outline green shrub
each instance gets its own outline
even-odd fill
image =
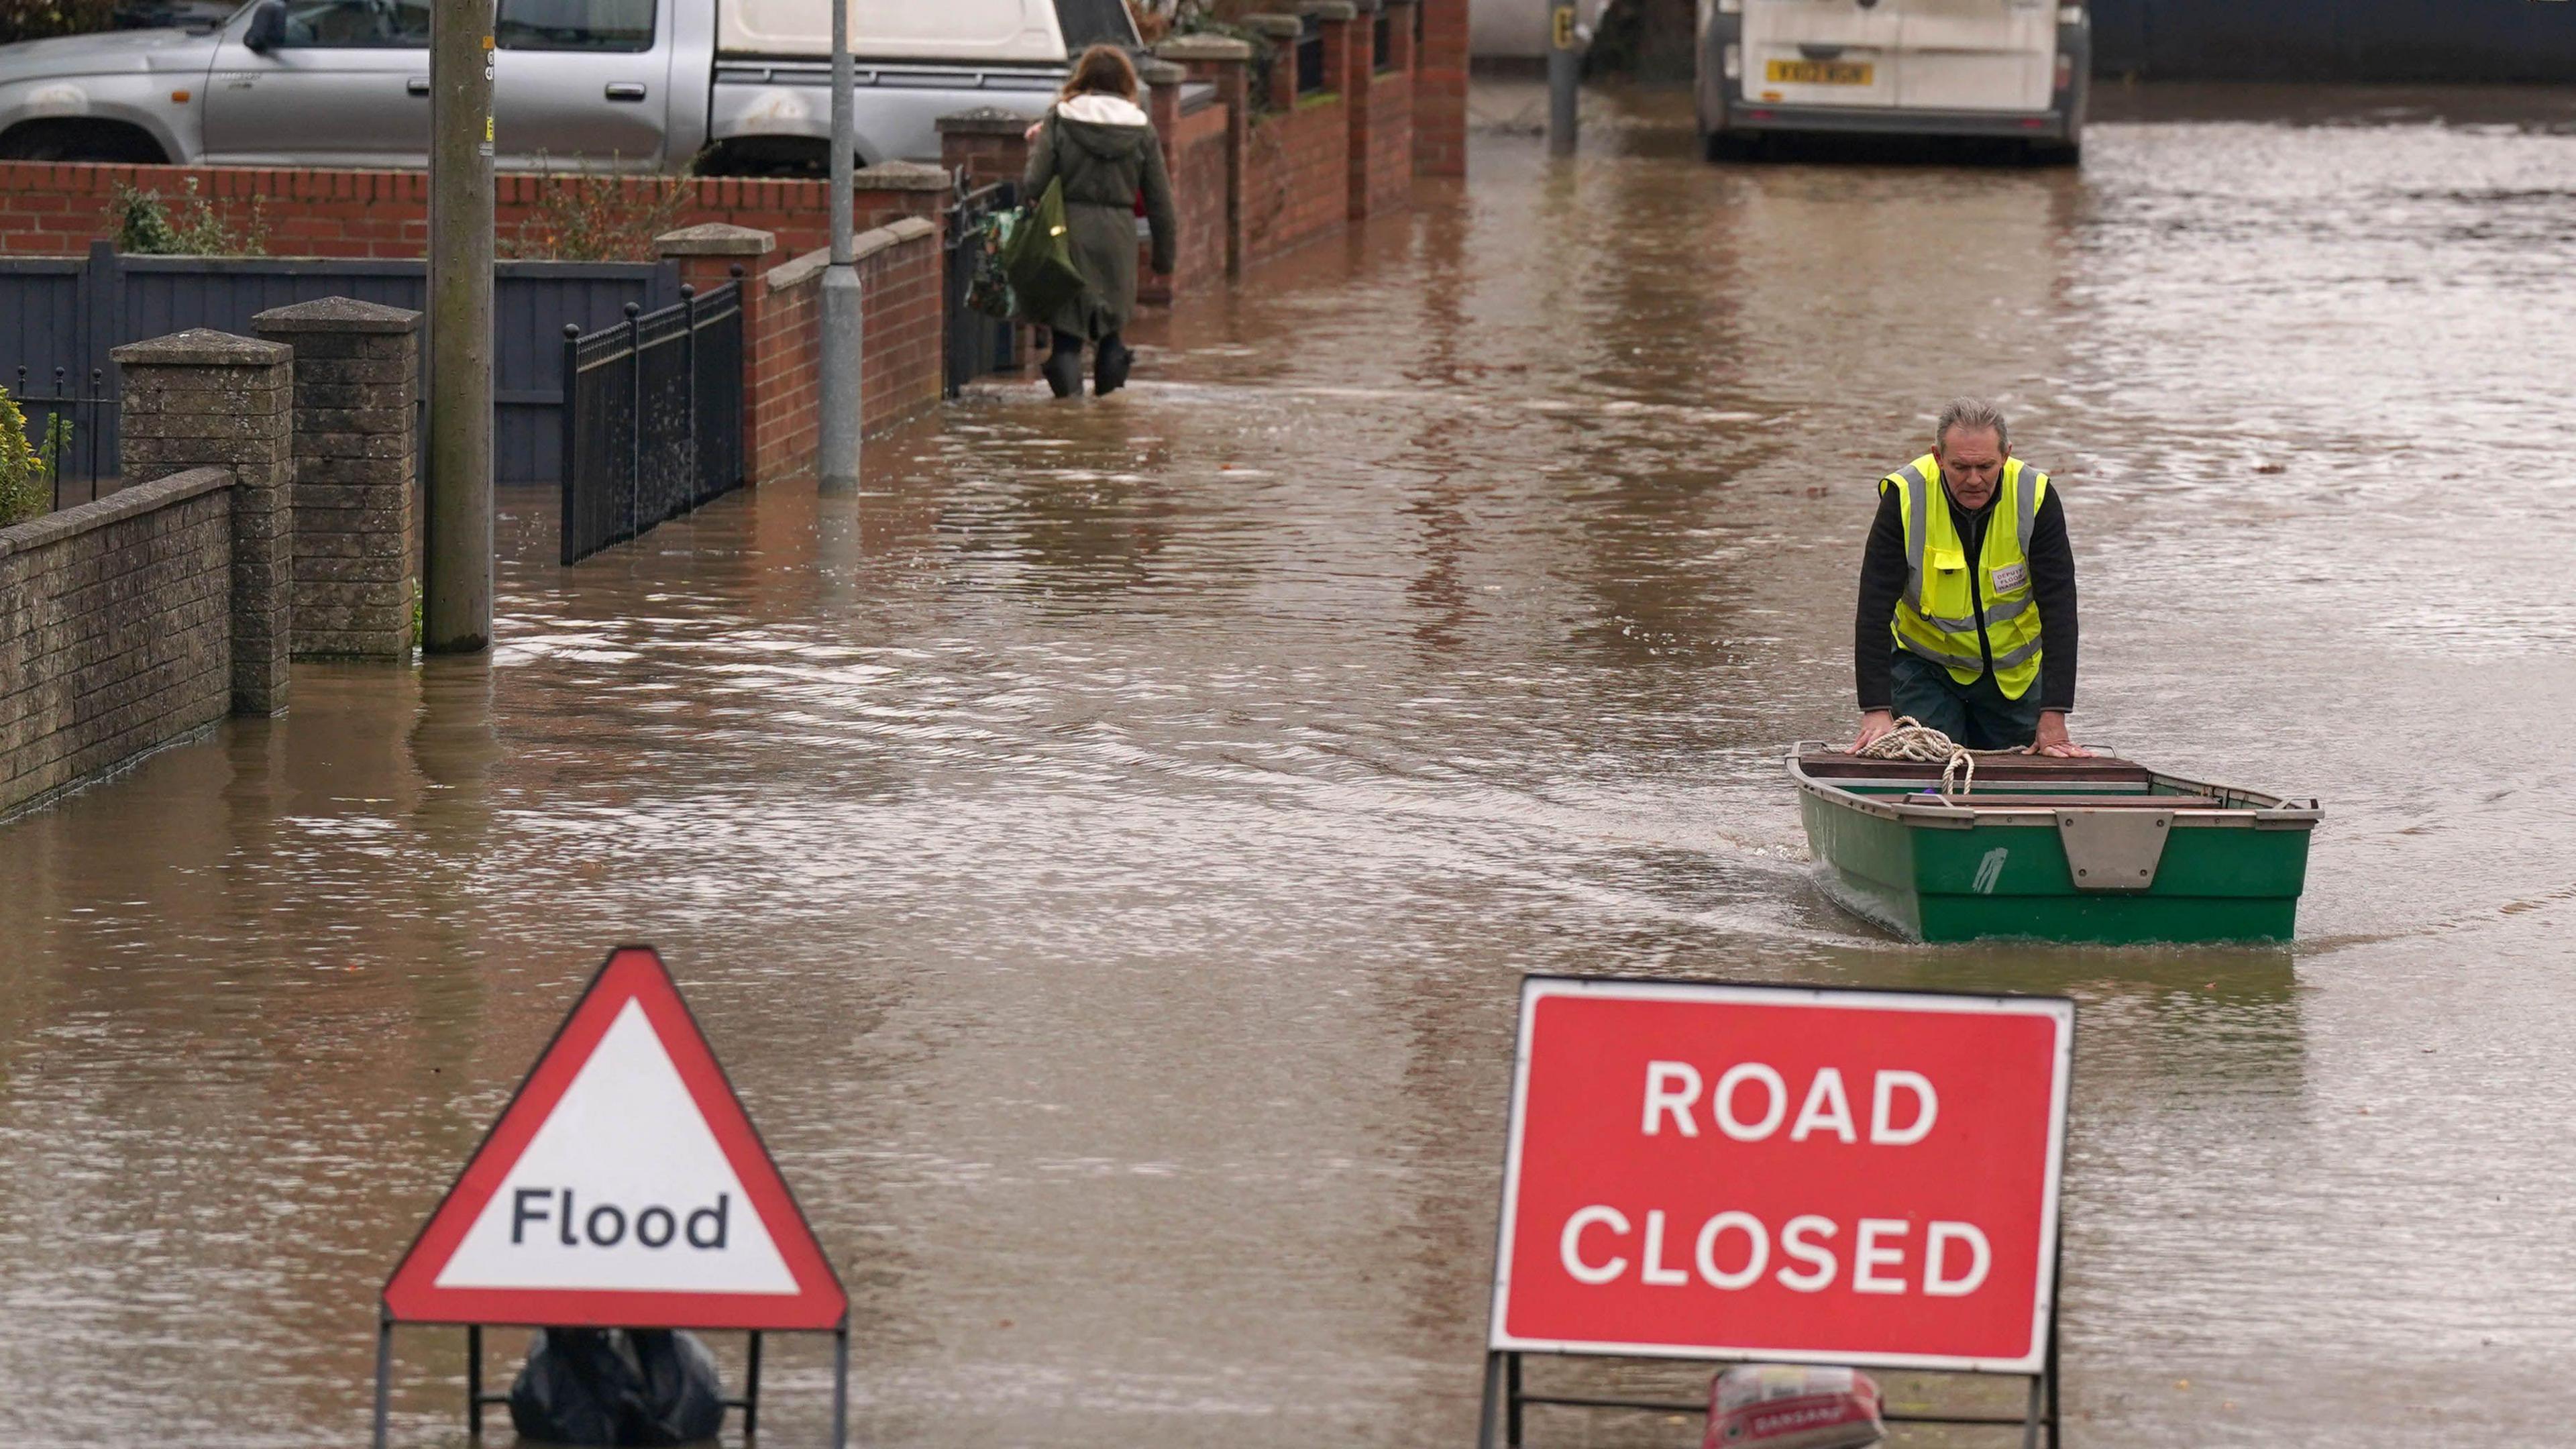
[[[69,441],[68,422],[57,417],[42,446],[29,443],[24,414],[5,388],[0,388],[0,527],[48,512],[52,499],[52,463],[61,457]]]
[[[114,244],[120,252],[135,255],[266,256],[267,230],[263,198],[253,197],[247,224],[237,233],[207,198],[200,196],[197,177],[184,177],[185,196],[175,209],[156,191],[143,191],[119,181],[112,190],[110,210],[115,226]]]
[[[64,35],[88,33],[110,29],[117,0],[0,0],[0,44]]]
[[[693,198],[686,172],[676,179],[595,171],[585,165],[575,172],[548,172],[532,178],[538,194],[514,236],[503,235],[499,249],[504,256],[525,259],[572,261],[653,261],[653,239],[673,229]]]

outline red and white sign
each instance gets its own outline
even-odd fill
[[[382,1297],[389,1316],[402,1322],[795,1330],[832,1329],[846,1314],[845,1292],[656,952],[627,945],[610,956],[388,1281]]]
[[[2065,999],[1533,978],[1524,983],[1490,1336],[1494,1350],[1805,1362],[2037,1374],[2048,1350],[2074,1005]]]

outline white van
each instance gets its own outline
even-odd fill
[[[1764,136],[1779,133],[1861,133],[1999,137],[2023,140],[2036,157],[2071,162],[2079,153],[2089,80],[2090,24],[2087,5],[2056,0],[1700,0],[1697,93],[1699,125],[1710,159],[1749,156]]]

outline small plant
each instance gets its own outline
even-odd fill
[[[0,0],[0,43],[108,30],[113,26],[116,0]]]
[[[265,256],[268,231],[263,198],[253,197],[248,222],[242,231],[236,233],[209,200],[200,195],[197,177],[184,178],[185,196],[175,210],[158,191],[144,191],[120,182],[112,191],[110,209],[115,225],[115,245],[120,252],[135,255]]]
[[[60,457],[51,425],[43,449],[29,443],[25,415],[5,388],[0,388],[0,527],[40,515],[51,508],[51,474],[48,457]],[[62,441],[68,442],[68,426],[61,430]]]
[[[652,260],[654,239],[673,229],[693,199],[686,172],[674,182],[654,177],[633,178],[584,166],[574,172],[548,172],[532,177],[536,194],[514,237],[503,237],[502,252],[516,258],[573,261]]]

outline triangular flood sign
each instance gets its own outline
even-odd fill
[[[382,1295],[389,1317],[402,1322],[797,1330],[832,1329],[845,1317],[846,1295],[658,955],[648,946],[615,949],[393,1274]]]

